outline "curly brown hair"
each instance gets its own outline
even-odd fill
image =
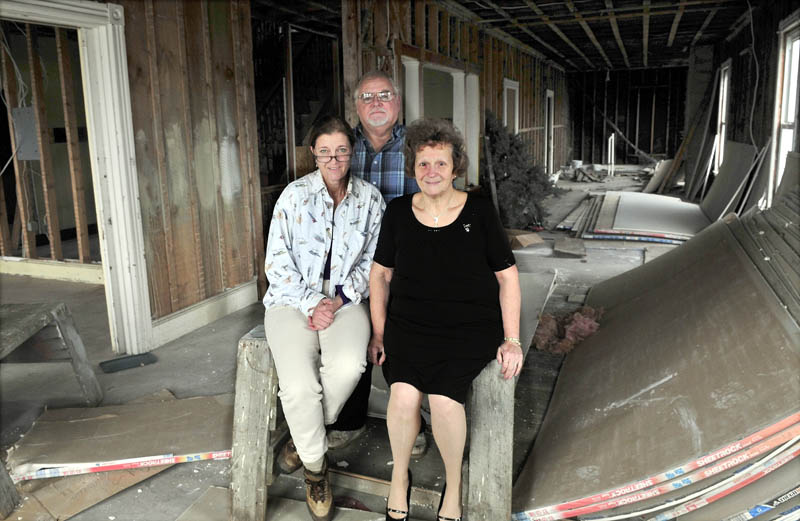
[[[414,166],[417,152],[426,146],[447,145],[452,146],[453,173],[458,177],[463,176],[467,171],[469,163],[463,136],[448,120],[440,119],[423,118],[415,121],[407,126],[405,141],[405,175],[414,178]]]

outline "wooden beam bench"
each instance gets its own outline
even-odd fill
[[[233,519],[240,521],[265,521],[267,506],[267,488],[273,481],[273,449],[277,411],[277,376],[262,325],[258,325],[239,340],[238,348],[233,430],[232,473]],[[465,519],[491,521],[510,520],[513,469],[514,395],[517,379],[502,380],[496,361],[491,361],[475,380],[467,404],[470,442],[467,456],[468,472],[463,484],[466,494]],[[521,273],[522,300],[521,341],[526,356],[538,322],[538,316],[552,288],[556,273]]]
[[[44,303],[40,304],[0,304],[0,360],[5,358],[45,327],[54,324],[62,341],[58,349],[66,351],[65,357],[58,353],[47,353],[48,363],[68,359],[82,392],[84,403],[90,406],[96,405],[103,400],[103,393],[95,374],[88,361],[84,344],[75,326],[71,313],[64,303]]]

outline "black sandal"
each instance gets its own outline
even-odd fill
[[[437,521],[462,521],[462,516],[455,518],[448,517],[440,515],[439,513],[441,510],[446,489],[446,484],[445,482],[441,493],[439,506],[437,510]]]
[[[410,508],[410,499],[412,483],[412,474],[409,468],[408,473],[409,482],[407,490],[407,500],[408,510],[404,511],[396,509],[388,508],[388,499],[387,497],[386,521],[408,521],[408,516]],[[390,513],[403,515],[403,518],[394,518],[389,515]]]

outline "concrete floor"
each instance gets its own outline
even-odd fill
[[[178,398],[234,392],[236,346],[239,338],[263,319],[263,306],[255,304],[199,329],[154,351],[158,361],[154,364],[109,374],[103,374],[95,364],[116,356],[110,348],[103,286],[34,279],[30,277],[0,275],[0,301],[7,304],[64,300],[73,311],[75,321],[105,394],[104,404],[123,403],[167,388]],[[228,487],[230,480],[230,461],[203,461],[177,465],[108,499],[72,518],[77,521],[173,521],[211,486]],[[574,309],[578,304],[566,301],[570,296],[584,295],[592,285],[635,267],[667,250],[672,246],[612,241],[586,241],[587,257],[580,259],[553,256],[552,239],[565,234],[559,232],[542,232],[545,243],[514,252],[522,270],[558,269],[557,286],[545,309],[548,313]],[[24,433],[45,403],[62,407],[77,402],[77,387],[68,377],[50,374],[39,376],[11,364],[0,364],[1,430],[0,442],[6,447]],[[514,463],[515,472],[519,472],[541,424],[563,357],[531,350],[517,388]],[[388,479],[391,469],[385,425],[382,420],[372,419],[369,424],[369,434],[352,446],[330,455],[335,468],[384,479]],[[548,227],[552,227],[568,214],[590,190],[636,190],[643,183],[633,175],[624,174],[604,183],[558,182],[565,192],[546,201]],[[430,451],[415,463],[415,482],[427,490],[439,491],[443,470],[429,432]],[[304,493],[301,473],[279,476],[269,494],[302,500]],[[380,512],[385,503],[382,497],[337,487],[337,496],[347,497]],[[431,496],[422,490],[413,514],[420,519],[435,519]]]

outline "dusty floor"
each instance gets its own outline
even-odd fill
[[[261,304],[254,304],[157,349],[154,353],[159,360],[154,364],[110,374],[101,373],[96,364],[115,356],[110,347],[102,286],[34,279],[29,277],[0,275],[0,301],[5,304],[64,300],[73,311],[75,321],[105,394],[104,404],[123,403],[166,388],[179,398],[234,392],[236,346],[239,338],[262,320],[263,310]],[[228,487],[230,480],[229,461],[181,463],[71,518],[77,521],[173,521],[211,486]],[[619,241],[586,241],[587,255],[581,259],[555,257],[552,250],[552,240],[563,232],[541,232],[545,243],[514,252],[521,270],[557,269],[557,286],[545,309],[551,313],[576,308],[575,297],[586,293],[593,284],[638,266],[672,247]],[[4,447],[16,440],[28,427],[46,402],[54,406],[65,406],[79,396],[77,387],[68,376],[49,373],[35,375],[24,367],[0,363],[0,395],[2,399],[0,441]],[[517,386],[514,467],[519,471],[543,418],[562,358],[532,350],[526,360],[525,368]],[[331,459],[340,469],[385,479],[391,470],[385,426],[382,420],[372,419],[369,424],[369,434],[351,447],[332,454]],[[559,181],[565,192],[548,200],[548,228],[554,227],[591,190],[637,190],[642,181],[632,174],[623,174],[603,184]],[[436,491],[440,485],[442,471],[435,445],[431,443],[431,450],[414,465],[419,468],[417,484]],[[291,476],[281,476],[271,488],[271,494],[301,499],[303,492],[301,476],[297,473]],[[343,489],[339,494],[350,496],[377,512],[385,505],[382,498]],[[419,519],[434,519],[432,510],[418,512]]]

